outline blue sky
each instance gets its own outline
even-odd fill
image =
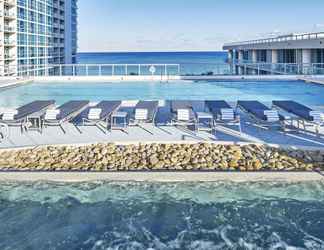
[[[324,30],[324,0],[211,0],[79,0],[79,51],[83,52],[102,51],[210,51],[221,50],[222,44],[230,41],[252,39],[274,33],[303,32]]]

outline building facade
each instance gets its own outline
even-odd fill
[[[40,75],[51,74],[55,69],[50,65],[59,64],[74,63],[77,49],[77,0],[0,0],[0,58],[1,64],[0,75],[10,76],[13,75]]]
[[[293,70],[297,73],[313,73],[310,71],[324,68],[324,32],[315,33],[293,34],[271,38],[229,43],[224,45],[223,49],[228,51],[229,59],[232,63],[236,65],[238,73],[240,74],[243,68],[249,69],[249,63],[267,63],[269,68],[269,71],[263,69],[264,73],[271,73],[270,70],[274,69],[279,73],[278,69],[280,66],[283,74],[285,70]],[[252,73],[255,73],[255,66],[252,65]],[[285,69],[279,64],[286,64]],[[273,64],[273,68],[268,65]]]

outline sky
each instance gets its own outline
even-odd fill
[[[78,21],[79,41],[78,48],[79,52],[108,52],[141,51],[220,51],[224,43],[241,40],[246,40],[270,36],[274,34],[285,34],[295,32],[303,32],[324,31],[324,0],[187,0],[78,0],[79,14]]]

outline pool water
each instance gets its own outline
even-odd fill
[[[201,81],[197,82],[187,81],[178,81],[169,83],[147,82],[133,82],[111,83],[89,83],[67,82],[53,83],[55,82],[39,83],[33,83],[10,89],[0,91],[0,107],[15,107],[39,99],[55,99],[58,104],[71,100],[80,99],[84,99],[92,101],[109,100],[169,100],[173,99],[204,100],[208,100],[223,99],[228,101],[247,100],[257,100],[265,102],[270,102],[273,100],[285,99],[294,100],[310,105],[324,105],[324,86],[307,83],[300,81],[206,81]]]
[[[123,249],[324,249],[324,183],[320,182],[290,184],[286,183],[236,183],[226,182],[204,183],[171,183],[101,182],[74,184],[59,184],[40,182],[36,183],[0,183],[0,249]]]

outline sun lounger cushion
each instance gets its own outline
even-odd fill
[[[18,121],[26,118],[30,115],[44,110],[49,107],[55,104],[55,102],[54,100],[44,101],[39,100],[27,104],[16,109],[17,113],[15,113],[13,119],[10,120],[13,120]],[[0,116],[0,120],[6,121],[3,119],[3,115]],[[8,118],[11,118],[8,113]]]
[[[221,100],[217,101],[218,100],[214,101],[206,101],[206,105],[209,109],[214,115],[220,115],[222,114],[221,110],[224,109],[232,109],[232,107],[225,101]]]
[[[44,100],[38,100],[25,105],[17,109],[18,110],[18,114],[15,117],[16,120],[21,119],[31,114],[38,112],[47,108],[55,104],[55,101],[53,100],[48,100],[42,101]]]
[[[304,119],[309,121],[313,121],[313,117],[310,114],[311,111],[313,111],[312,109],[308,107],[294,101],[273,101],[273,105],[274,105],[286,111]]]
[[[103,119],[110,115],[119,108],[122,102],[120,101],[103,101],[98,104],[98,105],[93,108],[97,108],[102,110],[102,112],[100,114],[100,119]]]
[[[100,118],[100,114],[102,113],[102,109],[98,108],[91,108],[89,111],[88,115],[88,119],[91,120],[99,120]]]
[[[178,101],[172,101],[171,104],[171,112],[177,115],[177,120],[179,120],[179,114],[178,110],[187,110],[185,111],[181,111],[181,112],[189,113],[189,117],[188,119],[186,118],[183,120],[181,121],[189,121],[195,119],[195,113],[193,109],[192,101],[180,100],[176,100]],[[186,116],[188,115],[186,115],[183,113],[185,117]]]
[[[70,101],[64,104],[57,108],[61,111],[60,112],[55,119],[59,120],[63,120],[68,118],[72,116],[76,113],[80,112],[86,108],[88,106],[89,102],[90,101]]]
[[[102,120],[106,118],[119,108],[122,102],[120,101],[102,101],[97,104],[97,105],[89,107],[85,109],[76,117],[75,117],[74,121],[78,122],[82,120],[82,119],[95,120]],[[95,115],[95,113],[99,113],[99,115]],[[101,112],[98,111],[100,110]],[[89,113],[91,112],[92,114]]]
[[[157,101],[139,101],[135,108],[135,120],[149,120],[153,119],[157,111],[159,106],[159,102]]]
[[[257,118],[261,120],[266,121],[273,122],[272,120],[274,119],[273,115],[275,115],[275,113],[271,111],[273,111],[263,104],[257,101],[238,101],[238,105],[243,108],[243,109]],[[273,121],[278,121],[282,119],[277,112],[279,119],[278,120],[276,119]],[[271,118],[270,119],[270,120],[267,119]]]
[[[174,113],[176,113],[178,109],[193,109],[192,104],[190,101],[180,100],[176,100],[178,101],[172,101],[171,104],[171,111]]]

